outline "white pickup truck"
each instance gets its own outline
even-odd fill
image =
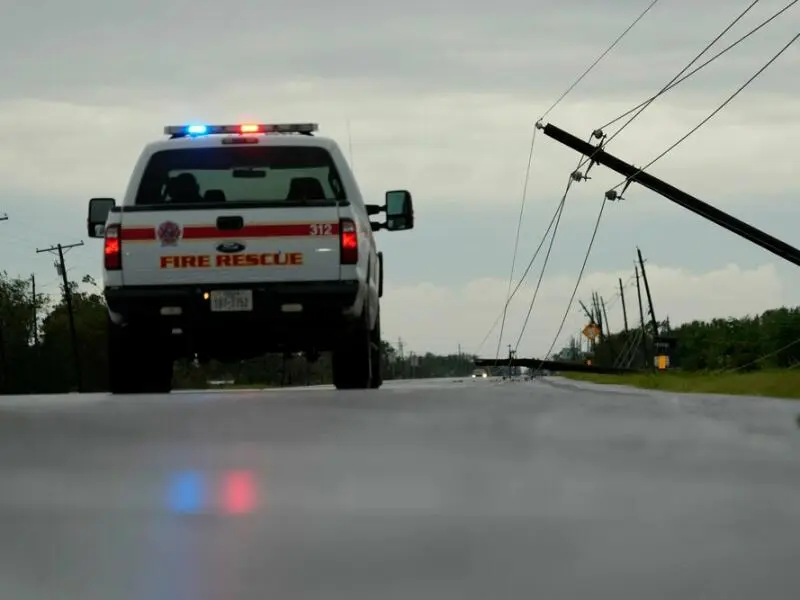
[[[384,205],[365,204],[352,172],[335,140],[315,136],[316,124],[173,125],[164,129],[168,138],[146,145],[134,169],[121,205],[111,198],[92,198],[88,204],[88,236],[104,239],[103,280],[109,315],[109,379],[112,393],[165,393],[171,391],[174,361],[182,357],[233,362],[275,352],[304,352],[313,360],[320,352],[332,351],[333,381],[338,389],[377,388],[382,384],[380,306],[383,287],[383,257],[377,249],[374,232],[409,230],[415,225],[412,198],[407,190],[387,191]],[[369,216],[385,213],[385,222],[372,222]]]

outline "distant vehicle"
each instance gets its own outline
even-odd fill
[[[334,140],[315,136],[317,124],[186,125],[165,127],[165,138],[146,145],[138,159],[122,202],[98,197],[89,202],[88,235],[104,239],[103,280],[108,311],[110,388],[113,393],[169,393],[175,360],[183,357],[232,363],[273,352],[304,352],[308,357],[332,350],[333,382],[338,389],[381,387],[380,299],[383,292],[383,254],[378,252],[374,232],[410,230],[415,226],[411,194],[403,189],[386,192],[384,205],[366,204],[349,165]],[[372,221],[370,217],[384,212],[385,222]]]
[[[475,369],[472,374],[472,378],[488,378],[488,372],[484,369]]]

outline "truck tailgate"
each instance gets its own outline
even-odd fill
[[[339,280],[340,275],[339,244],[339,206],[308,206],[303,208],[255,208],[219,210],[139,211],[123,212],[121,223],[122,274],[124,286],[155,285],[212,284],[319,281]]]

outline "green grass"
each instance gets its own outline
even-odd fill
[[[769,370],[746,373],[728,373],[680,372],[650,373],[623,375],[607,375],[576,373],[558,373],[564,378],[601,384],[625,385],[641,388],[678,392],[728,394],[800,399],[800,368],[790,370]]]

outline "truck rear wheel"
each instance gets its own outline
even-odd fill
[[[109,318],[108,325],[108,367],[109,389],[112,394],[166,394],[171,392],[174,360],[166,344],[147,336],[139,329],[133,329],[116,325]]]
[[[362,319],[350,333],[344,336],[338,343],[332,354],[333,384],[338,389],[367,389],[371,387],[372,377],[372,336],[365,319]]]
[[[380,315],[378,315],[375,327],[371,333],[371,368],[370,389],[377,389],[381,387],[383,383],[382,358],[382,342],[380,322]]]

